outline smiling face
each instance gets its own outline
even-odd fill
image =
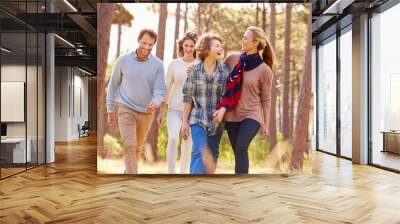
[[[140,40],[139,41],[139,46],[137,50],[137,53],[140,58],[147,58],[150,54],[155,44],[156,39],[152,37],[148,34],[144,34]]]
[[[248,30],[244,33],[242,40],[242,50],[247,52],[257,50],[257,47],[259,43],[258,41],[254,39],[254,35],[253,35],[252,31]]]
[[[196,44],[196,50],[198,58],[202,61],[204,61],[207,57],[208,59],[217,60],[222,59],[223,55],[223,46],[224,42],[222,38],[219,36],[215,34],[211,33],[206,33],[201,36]]]
[[[211,39],[210,48],[207,57],[211,59],[217,60],[221,60],[223,57],[223,48],[222,44],[219,40],[215,39],[213,39],[212,41]]]
[[[182,45],[183,51],[185,57],[194,55],[195,47],[195,43],[194,41],[190,39],[186,39],[183,43]]]

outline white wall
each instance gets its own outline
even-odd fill
[[[78,75],[76,75],[77,70],[75,70],[74,81],[74,93],[75,95],[73,97],[75,101],[74,103],[75,105],[73,109],[74,109],[75,113],[73,113],[74,116],[72,120],[72,131],[71,133],[75,138],[78,137],[78,130],[77,128],[78,124],[83,125],[85,121],[88,121],[88,78],[86,77],[81,76],[82,73],[78,73]]]
[[[1,81],[18,81],[25,82],[25,80],[26,70],[25,72],[26,67],[21,65],[2,65],[1,68]],[[10,137],[25,137],[25,123],[23,122],[9,122],[11,123],[7,123],[7,136]],[[7,108],[1,108],[1,110],[7,110]]]
[[[26,82],[25,78],[26,72],[26,68],[29,74],[36,71],[36,67],[31,66],[25,67],[25,65],[2,65],[1,70],[1,81],[8,81],[12,82],[16,81],[21,82]],[[25,137],[25,130],[26,122],[7,122],[7,137]],[[28,96],[27,102],[29,103],[33,101],[33,98],[36,98],[36,89],[28,88],[27,98]],[[31,113],[27,113],[28,123],[34,120],[36,124],[36,114]],[[30,85],[36,85],[36,80],[34,83],[30,79]],[[1,108],[1,110],[6,110],[9,108]],[[33,127],[33,125],[28,125],[28,128]],[[30,137],[29,134],[29,129],[28,132],[28,137]],[[33,91],[31,94],[29,90]],[[36,104],[29,106],[36,106]],[[35,128],[36,130],[36,125]]]
[[[69,83],[68,68],[66,67],[56,67],[55,70],[55,141],[68,141],[68,115],[69,117],[68,110],[68,99],[69,101],[68,90]]]
[[[56,67],[56,75],[55,108],[55,124],[56,126],[55,141],[68,141],[80,138],[79,137],[78,128],[78,124],[83,125],[88,119],[88,78],[84,76],[79,70],[69,67]],[[82,111],[80,112],[80,105]]]
[[[316,124],[317,126],[316,119],[316,110],[317,112],[316,103],[316,47],[314,44],[312,47],[312,88],[311,90],[313,98],[312,107],[313,109],[312,114],[313,112],[312,127],[312,150],[316,150]]]

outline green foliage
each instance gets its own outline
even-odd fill
[[[166,117],[164,117],[163,121],[159,128],[158,137],[158,145],[157,143],[158,151],[158,159],[165,160],[166,160],[166,149],[168,141],[168,136],[166,123]]]
[[[126,25],[129,27],[131,27],[132,23],[131,23],[134,18],[134,16],[121,4],[113,4],[112,23],[115,24]]]
[[[223,7],[219,4],[205,3],[201,5],[201,17],[202,23],[199,27],[198,20],[198,11],[196,8],[193,12],[193,16],[191,16],[192,22],[197,29],[196,30],[201,33],[208,32],[213,32],[218,34],[225,40],[226,46],[227,51],[239,51],[241,48],[241,40],[246,28],[247,27],[254,24],[254,20],[255,10],[250,7],[244,7],[240,9],[235,9],[224,6]]]
[[[221,141],[220,146],[220,151],[219,160],[220,162],[229,163],[234,163],[235,160],[233,151],[228,137],[226,131],[224,131]]]
[[[190,4],[188,17],[190,21],[188,30],[192,30],[200,33],[209,32],[213,32],[218,34],[224,39],[225,43],[226,57],[228,54],[241,51],[241,40],[246,28],[256,24],[256,9],[255,4],[240,8],[232,8],[227,5],[211,3],[201,3],[197,4]],[[306,38],[307,16],[310,9],[303,4],[295,4],[292,11],[291,42],[291,75],[301,74],[304,65],[304,54],[306,42]],[[277,56],[277,69],[275,76],[279,79],[282,72],[282,66],[284,45],[285,23],[285,4],[277,4],[276,25],[276,44],[275,49]],[[270,39],[270,6],[266,2],[266,34]],[[198,8],[200,5],[200,10],[201,26],[199,26],[198,15]],[[259,24],[262,25],[261,14]]]
[[[149,4],[146,8],[147,10],[152,12],[155,13],[159,13],[160,8],[160,4],[158,3],[151,3],[153,4]]]
[[[121,140],[114,137],[109,134],[105,134],[104,138],[104,148],[109,152],[110,158],[111,159],[118,159],[122,158],[124,152],[123,151],[122,143]]]
[[[254,164],[258,165],[262,165],[267,157],[269,153],[268,144],[267,145],[268,142],[263,138],[259,136],[255,136],[257,137],[251,142],[249,149],[249,160],[253,162]]]

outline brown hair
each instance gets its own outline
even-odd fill
[[[178,42],[178,54],[181,58],[182,57],[184,53],[183,52],[183,43],[187,40],[191,40],[196,44],[198,38],[198,34],[194,32],[187,32]],[[196,51],[194,51],[193,54],[194,57],[196,57]]]
[[[137,40],[140,41],[141,39],[144,35],[144,34],[148,34],[151,38],[155,39],[154,44],[157,40],[157,34],[154,30],[147,28],[145,28],[140,31],[140,32]]]
[[[276,63],[276,57],[275,52],[267,38],[265,32],[260,28],[253,26],[251,26],[246,29],[252,32],[254,40],[258,41],[260,45],[256,46],[259,51],[263,50],[262,55],[263,61],[273,70],[271,71],[275,71]]]
[[[212,40],[217,40],[221,42],[221,44],[224,44],[224,42],[222,38],[219,35],[211,33],[205,33],[207,34],[203,34],[199,39],[199,40],[196,44],[196,50],[198,54],[199,59],[202,61],[207,57],[210,50]]]

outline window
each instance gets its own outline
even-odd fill
[[[400,34],[396,28],[400,19],[400,6],[399,4],[379,14],[375,14],[371,19],[371,70],[371,97],[370,101],[371,107],[370,115],[372,124],[371,123],[372,153],[371,155],[373,164],[397,170],[400,170],[400,131],[400,105],[399,101],[400,91],[400,64],[398,60],[398,55],[400,51],[400,45],[397,43],[400,38]],[[390,144],[394,144],[394,150],[389,148]],[[384,139],[385,135],[390,138]],[[398,131],[393,133],[391,131]]]
[[[343,33],[340,37],[340,150],[341,156],[352,158],[352,38],[351,25],[341,32]]]
[[[336,36],[331,36],[326,42],[319,45],[318,52],[318,115],[318,149],[324,151],[332,153],[336,153],[336,40]]]
[[[11,175],[18,173],[45,163],[45,60],[46,56],[45,49],[45,35],[39,31],[32,27],[27,25],[10,15],[0,12],[0,20],[4,20],[0,25],[0,35],[1,55],[0,60],[1,72],[0,78],[1,84],[0,88],[2,101],[0,106],[2,130],[2,138],[0,146],[0,178],[4,178]],[[1,1],[0,7],[4,7],[9,11],[18,12],[20,16],[28,15],[26,13],[38,13],[43,11],[44,1],[36,1],[32,2],[20,1]]]

